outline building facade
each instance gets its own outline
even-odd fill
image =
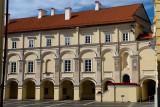
[[[125,102],[132,102],[143,101],[154,98],[156,81],[157,81],[157,55],[155,50],[155,46],[153,43],[150,25],[151,25],[142,3],[138,4],[102,9],[101,10],[101,5],[97,0],[95,10],[76,12],[72,13],[70,8],[65,8],[65,14],[55,15],[55,9],[51,8],[51,16],[46,16],[46,11],[42,9],[39,9],[38,17],[9,20],[8,54],[6,68],[5,97],[4,99],[10,99],[15,98],[19,100],[30,99],[40,100],[45,99],[64,100],[68,99],[75,100],[85,100],[108,101],[112,102],[117,101],[122,101],[123,96]]]

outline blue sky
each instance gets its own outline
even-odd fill
[[[36,10],[41,8],[46,10],[49,12],[46,14],[50,15],[50,10],[51,8],[55,8],[56,10],[56,14],[64,13],[64,8],[66,7],[70,7],[72,8],[72,12],[88,10],[94,9],[95,4],[95,0],[10,0],[9,7],[9,12],[11,15],[11,19],[21,18],[37,16],[38,14],[38,10]],[[152,21],[154,16],[154,4],[150,1],[152,0],[98,0],[101,2],[102,6],[102,8],[105,8],[119,6],[133,4],[139,3],[143,3],[150,19],[152,23]]]

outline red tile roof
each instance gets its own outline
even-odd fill
[[[56,29],[72,27],[83,26],[101,25],[104,24],[112,24],[116,23],[131,22],[136,20],[132,17],[136,11],[143,4],[132,4],[134,5],[121,6],[109,8],[100,9],[99,11],[92,10],[76,12],[73,12],[72,15],[71,19],[66,21],[65,18],[65,14],[59,14],[52,16],[45,16],[40,19],[38,19],[38,17],[23,18],[19,19],[14,19],[10,20],[10,23],[8,27],[8,32],[10,33],[17,32],[36,31],[41,30]]]
[[[141,34],[136,38],[139,39],[148,39],[153,38],[153,33],[143,33],[145,34]]]

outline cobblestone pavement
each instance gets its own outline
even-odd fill
[[[4,101],[4,107],[154,107],[154,106],[153,102],[149,102],[137,103],[110,103],[106,102],[100,103],[102,102],[86,101],[75,101],[67,100],[61,101],[45,100],[40,101],[28,100],[21,101],[13,100],[7,100],[9,101]]]

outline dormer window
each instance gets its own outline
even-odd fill
[[[122,35],[122,41],[129,41],[129,32],[123,32]]]

